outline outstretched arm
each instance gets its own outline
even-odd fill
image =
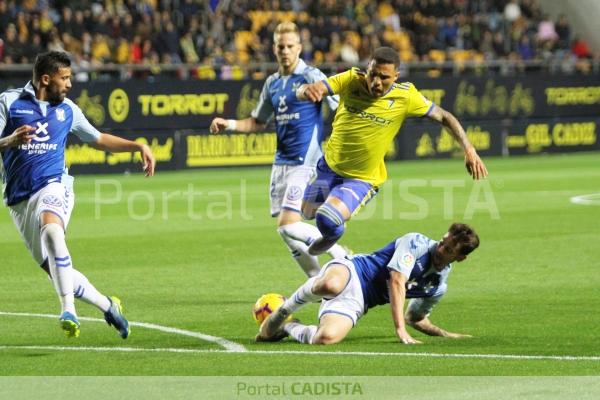
[[[244,119],[239,120],[229,119],[225,119],[218,117],[213,119],[210,126],[210,133],[216,133],[220,132],[224,130],[228,130],[247,133],[252,132],[258,129],[263,129],[266,125],[261,123],[256,119],[251,117]]]
[[[468,338],[473,336],[467,334],[455,333],[447,331],[435,325],[426,317],[419,320],[413,320],[411,315],[407,313],[406,318],[406,322],[412,327],[417,330],[430,336],[438,336],[456,339],[459,338]]]
[[[459,121],[449,112],[438,106],[434,105],[432,110],[428,115],[429,118],[439,123],[448,129],[457,142],[460,144],[463,149],[465,156],[465,165],[470,175],[476,180],[484,178],[489,174],[483,162],[480,158],[475,149],[469,141]]]
[[[296,91],[296,96],[298,100],[303,101],[307,100],[316,103],[322,101],[323,97],[329,95],[329,91],[327,87],[322,80],[314,83],[301,85]]]
[[[405,285],[406,283],[406,277],[401,273],[397,271],[391,270],[390,273],[389,294],[392,317],[395,325],[396,333],[401,342],[405,344],[420,344],[421,342],[412,338],[410,334],[406,330],[405,323],[403,315],[403,311],[406,293]]]
[[[106,133],[102,133],[95,142],[90,143],[91,146],[97,149],[115,153],[124,152],[135,152],[139,151],[142,159],[143,169],[147,176],[154,176],[155,160],[151,150],[147,145],[125,139]]]

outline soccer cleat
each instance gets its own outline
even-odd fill
[[[259,329],[259,333],[255,336],[255,341],[260,342],[264,342],[277,341],[281,340],[287,336],[287,333],[281,328],[289,316],[289,312],[288,312],[281,307],[271,314],[264,320]]]
[[[262,342],[278,342],[289,336],[287,332],[286,332],[282,329],[280,329],[277,333],[270,337],[262,337],[260,333],[260,331],[255,337],[255,342],[259,343]]]
[[[122,339],[126,339],[130,333],[129,323],[122,313],[122,309],[121,300],[113,296],[107,297],[110,303],[110,308],[104,314],[105,320],[109,326],[114,326],[118,331]]]
[[[80,333],[80,324],[78,321],[76,316],[69,312],[67,310],[60,315],[59,321],[62,329],[65,333],[68,338],[75,338],[79,337]]]

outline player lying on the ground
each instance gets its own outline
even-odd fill
[[[454,338],[471,337],[467,335],[449,332],[433,324],[429,319],[430,312],[447,291],[447,279],[452,267],[450,263],[462,261],[479,246],[479,238],[473,229],[465,224],[454,222],[439,243],[419,233],[409,233],[393,241],[383,248],[370,254],[361,254],[341,259],[332,260],[323,267],[320,274],[307,280],[283,305],[262,323],[256,341],[278,341],[289,335],[299,342],[309,344],[334,344],[344,339],[355,324],[370,308],[383,304],[390,303],[396,333],[401,342],[407,344],[420,343],[407,332],[405,323],[428,335]],[[298,321],[287,319],[291,314],[307,303],[322,301],[319,313],[319,326],[302,324]],[[403,316],[405,298],[411,299]]]
[[[74,205],[73,178],[69,175],[65,165],[65,151],[68,135],[73,133],[96,149],[113,152],[139,152],[147,176],[154,175],[155,161],[149,146],[99,131],[90,124],[79,107],[66,97],[72,86],[71,62],[67,53],[54,51],[38,55],[35,62],[32,80],[22,88],[9,90],[0,94],[0,172],[3,180],[4,200],[10,211],[11,216],[33,258],[50,275],[61,304],[60,326],[70,338],[79,336],[80,326],[75,307],[75,297],[95,306],[104,313],[105,320],[119,331],[120,336],[125,339],[130,333],[129,324],[123,315],[120,300],[115,297],[108,297],[100,293],[81,272],[75,269],[65,239],[65,235]]]

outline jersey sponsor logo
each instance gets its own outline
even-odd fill
[[[42,154],[46,152],[47,151],[53,150],[57,150],[58,144],[54,143],[25,143],[27,144],[22,144],[19,148],[22,150],[29,151],[30,154]]]
[[[278,112],[281,113],[285,113],[288,109],[288,107],[286,103],[286,97],[284,96],[279,96]]]
[[[277,115],[275,120],[279,123],[284,124],[292,120],[300,120],[300,114],[301,113],[297,112],[296,113],[282,114]]]
[[[16,109],[15,112],[17,114],[28,114],[33,115],[34,113],[34,111],[33,110],[25,109]]]
[[[44,123],[36,122],[37,126],[37,128],[35,131],[35,137],[32,139],[38,142],[45,142],[49,140],[50,138],[49,133],[46,128],[48,127],[49,123],[47,122]]]
[[[37,128],[35,131],[35,135],[32,142],[23,144],[19,146],[19,149],[26,151],[30,154],[44,154],[49,151],[56,151],[58,148],[58,144],[54,143],[45,143],[51,138],[47,128],[49,124],[46,122],[44,123],[36,122]]]
[[[385,126],[390,125],[391,121],[360,109],[356,108],[352,106],[346,105],[345,108],[348,112],[352,113],[363,119],[366,119],[378,125]]]
[[[56,196],[54,195],[47,195],[42,198],[42,202],[47,205],[49,206],[56,207],[62,207],[63,205],[62,201]]]
[[[65,110],[60,108],[55,110],[56,117],[58,121],[64,122],[66,118],[65,117]]]
[[[299,200],[302,197],[303,193],[303,189],[298,186],[292,186],[288,188],[286,195],[287,200],[291,201],[295,201]]]

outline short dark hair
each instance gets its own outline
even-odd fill
[[[479,245],[480,241],[478,236],[476,232],[469,225],[461,223],[453,223],[450,227],[448,231],[449,235],[453,238],[454,242],[459,246],[459,250],[462,255],[467,255],[476,249]]]
[[[400,59],[398,53],[393,48],[387,47],[378,47],[373,53],[372,59],[375,60],[375,64],[393,64],[397,68],[400,64]]]
[[[33,81],[38,82],[42,75],[53,75],[61,68],[66,68],[71,66],[71,61],[67,53],[56,51],[49,51],[51,52],[42,53],[37,56],[35,62],[33,72]]]

